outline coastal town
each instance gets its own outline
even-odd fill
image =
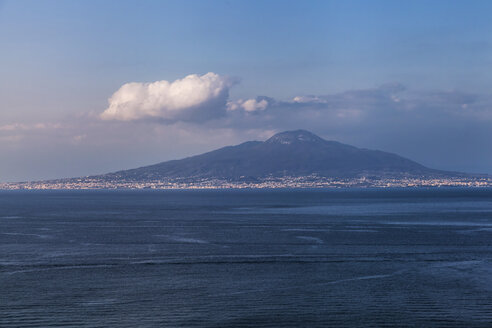
[[[251,180],[246,179],[232,180],[197,178],[176,179],[142,180],[112,179],[97,177],[89,177],[66,179],[26,182],[6,183],[0,183],[0,189],[5,190],[70,190],[113,189],[207,189],[266,189],[289,188],[381,188],[404,187],[492,187],[492,177],[486,176],[469,177],[465,176],[461,177],[375,177],[337,178],[323,177],[315,175],[308,176],[297,176],[269,177]]]

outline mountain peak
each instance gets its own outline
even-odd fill
[[[267,140],[266,139],[266,143],[289,144],[302,142],[303,143],[307,142],[308,143],[317,143],[325,141],[318,136],[308,131],[304,130],[295,130],[293,131],[287,131],[276,134]]]

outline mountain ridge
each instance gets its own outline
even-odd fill
[[[41,181],[0,184],[0,189],[184,189],[263,188],[320,188],[343,187],[416,187],[457,186],[492,187],[492,177],[485,174],[471,174],[438,170],[426,167],[416,162],[393,153],[360,148],[334,141],[326,140],[306,130],[295,130],[278,133],[264,141],[249,141],[233,146],[228,146],[197,155],[127,170],[122,170],[105,174],[82,177]]]
[[[228,146],[198,155],[192,156],[177,160],[173,160],[128,170],[122,170],[100,176],[105,176],[135,179],[192,178],[200,178],[233,180],[255,179],[269,177],[318,175],[325,177],[354,177],[363,175],[406,176],[411,175],[420,176],[462,174],[462,173],[442,171],[428,168],[416,162],[392,153],[360,148],[334,141],[326,140],[306,130],[295,130],[278,133],[264,141],[249,141],[233,146]]]

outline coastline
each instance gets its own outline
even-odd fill
[[[287,177],[259,179],[255,181],[232,181],[216,179],[202,179],[198,180],[186,179],[139,181],[123,180],[108,180],[95,177],[26,182],[0,183],[0,190],[112,190],[116,189],[131,190],[153,189],[158,190],[217,189],[327,189],[350,188],[389,188],[442,187],[470,187],[475,188],[492,187],[492,177],[460,177],[418,178],[414,177],[402,178],[369,178],[365,177],[340,179],[341,178],[307,177]]]

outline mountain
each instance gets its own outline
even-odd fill
[[[140,189],[144,188],[163,189],[228,188],[314,188],[337,187],[429,187],[433,186],[492,187],[492,176],[443,171],[428,168],[420,164],[392,153],[374,150],[363,149],[333,141],[327,141],[312,133],[304,130],[281,132],[264,141],[250,141],[238,145],[221,148],[207,153],[178,160],[174,160],[143,167],[106,174],[76,178],[0,184],[0,189]]]
[[[444,176],[454,174],[450,172],[434,170],[392,153],[374,150],[363,149],[333,141],[327,141],[312,133],[304,130],[280,132],[264,142],[258,141],[251,141],[179,160],[174,160],[144,167],[107,174],[99,177],[112,180],[146,181],[168,179],[217,179],[231,181],[252,181],[269,177],[297,177],[314,175],[322,177],[341,178],[351,178],[365,176],[390,177],[404,177],[412,176],[417,177]]]

